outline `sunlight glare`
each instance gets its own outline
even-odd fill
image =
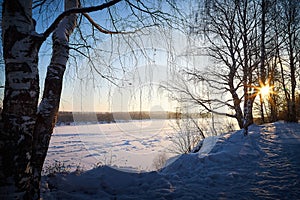
[[[264,85],[266,86],[262,86],[260,89],[260,94],[261,94],[263,98],[267,98],[271,92],[271,89],[269,85]]]

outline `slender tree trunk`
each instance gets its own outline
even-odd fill
[[[276,122],[278,120],[277,107],[276,95],[272,94],[270,94],[270,101],[269,99],[270,105],[270,122]]]
[[[253,105],[253,101],[255,97],[251,92],[252,88],[251,87],[253,83],[252,82],[252,70],[251,61],[250,42],[249,28],[247,23],[249,20],[249,12],[248,10],[249,6],[248,1],[245,1],[243,5],[239,10],[240,24],[241,24],[240,29],[241,34],[242,47],[241,51],[243,56],[239,58],[242,65],[243,77],[242,75],[243,93],[244,97],[243,116],[243,123],[242,127],[245,130],[244,135],[248,134],[248,126],[252,124],[253,124],[253,115],[252,111]]]
[[[269,99],[270,113],[270,117],[269,115],[270,122],[274,122],[278,120],[277,102],[277,94],[274,94],[274,92],[271,92],[268,101]],[[270,71],[271,71],[270,75],[269,79],[270,77],[269,84],[273,91],[275,83],[275,77],[277,73],[278,75],[277,66],[277,59],[278,61],[276,54],[274,57],[274,61],[272,62],[272,66]]]
[[[288,37],[289,45],[289,61],[290,69],[291,87],[291,97],[288,102],[289,112],[290,110],[288,120],[290,122],[295,122],[297,121],[296,106],[296,98],[295,94],[296,84],[296,76],[295,71],[296,73],[295,57],[294,48],[296,44],[295,39],[296,41],[294,34],[291,29],[290,27],[289,30],[289,39]]]
[[[255,99],[255,95],[253,94],[247,94],[245,95],[244,110],[244,114],[243,127],[245,132],[244,133],[246,136],[248,133],[248,127],[253,124],[253,111],[252,111],[254,99]]]
[[[233,86],[229,83],[231,95],[233,99],[234,108],[235,112],[236,119],[238,123],[239,127],[239,128],[243,128],[243,113],[241,107],[241,102]]]
[[[72,14],[61,21],[60,23],[54,32],[52,37],[53,43],[53,51],[50,65],[48,66],[46,78],[44,91],[41,103],[40,103],[37,115],[37,121],[33,136],[33,157],[32,155],[33,172],[34,176],[32,180],[32,186],[36,193],[40,195],[40,187],[41,173],[42,169],[47,153],[50,140],[56,121],[60,100],[62,88],[63,80],[64,73],[69,55],[69,38],[75,28],[77,18],[76,14]],[[65,0],[65,10],[76,7],[78,7],[78,0]]]
[[[291,90],[289,98],[287,102],[288,110],[288,119],[286,119],[290,122],[297,122],[296,105],[296,95],[295,91],[296,87],[296,57],[296,53],[295,51],[297,38],[296,34],[297,30],[297,8],[297,1],[288,1],[287,8],[287,15],[286,15],[288,19],[287,28],[287,48],[289,56],[290,77],[291,83]]]
[[[265,42],[266,32],[266,15],[267,9],[266,4],[266,0],[262,0],[261,3],[261,13],[262,11],[261,20],[261,35],[260,54],[260,84],[261,86],[265,86],[266,82],[266,70],[265,66],[266,52]],[[262,95],[260,93],[260,107],[261,119],[263,123],[265,122],[264,113],[263,103],[264,103]]]

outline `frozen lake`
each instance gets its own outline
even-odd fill
[[[141,121],[134,121],[118,123],[104,124],[87,124],[64,126],[57,126],[55,129],[51,139],[49,149],[44,166],[48,166],[57,161],[61,162],[73,169],[79,166],[86,170],[92,168],[96,165],[110,165],[119,167],[132,168],[139,171],[147,171],[154,170],[153,160],[160,154],[164,154],[168,157],[175,156],[169,150],[172,145],[172,142],[169,137],[176,132],[173,127],[175,120],[143,120]],[[209,133],[209,122],[206,120],[201,123],[206,125],[207,133]],[[223,127],[220,123],[218,126]]]

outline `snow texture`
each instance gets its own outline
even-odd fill
[[[244,136],[241,130],[230,134],[225,134],[218,137],[212,137],[203,142],[203,146],[199,152],[195,153],[182,155],[177,159],[159,172],[135,173],[126,172],[106,166],[99,167],[82,173],[59,174],[53,177],[43,177],[43,195],[44,199],[145,199],[298,199],[300,195],[300,124],[288,124],[280,122],[258,126],[250,126],[248,135]]]
[[[45,162],[45,166],[50,166],[54,159],[55,160],[62,162],[67,166],[74,170],[76,169],[78,165],[86,170],[93,168],[95,164],[114,165],[118,167],[127,168],[129,167],[134,168],[138,171],[149,171],[154,170],[153,163],[154,158],[161,153],[165,152],[168,147],[172,144],[169,137],[170,133],[174,132],[173,128],[168,124],[169,120],[148,120],[143,121],[134,121],[121,123],[101,124],[86,124],[67,126],[60,126],[55,128],[54,133],[51,139],[47,157]],[[174,155],[171,154],[167,156],[174,156]]]

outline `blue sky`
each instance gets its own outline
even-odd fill
[[[91,25],[85,21],[82,21],[80,29],[88,44],[94,48],[90,54],[90,59],[94,62],[92,63],[83,56],[73,50],[70,51],[70,59],[65,75],[60,110],[69,111],[111,111],[134,110],[138,109],[147,110],[151,110],[160,108],[163,110],[175,110],[178,105],[171,102],[164,93],[158,90],[159,84],[172,78],[169,72],[181,66],[194,65],[181,55],[188,45],[186,37],[178,31],[167,29],[146,29],[136,34],[112,36],[98,33],[94,29],[97,40],[96,44],[92,39],[92,35],[93,31]],[[46,29],[63,10],[63,1],[54,1],[54,3],[47,5],[46,9],[34,9],[33,17],[37,22],[36,32],[43,33]],[[134,18],[122,2],[117,9],[113,8],[111,11],[116,21],[119,30],[123,30],[128,27],[130,31],[136,27],[141,26],[141,22],[133,22]],[[44,85],[44,81],[48,64],[49,66],[52,51],[51,40],[51,35],[41,47],[39,59],[39,67],[41,87],[41,97]],[[96,12],[90,14],[98,23],[109,29],[113,27],[107,10]],[[79,38],[79,33],[77,29],[70,42],[72,47],[77,47],[72,44],[84,43]],[[112,82],[100,76],[96,71],[100,72],[110,79]],[[123,100],[119,99],[122,95]],[[4,77],[1,81],[3,84]],[[147,22],[149,19],[143,20]]]

